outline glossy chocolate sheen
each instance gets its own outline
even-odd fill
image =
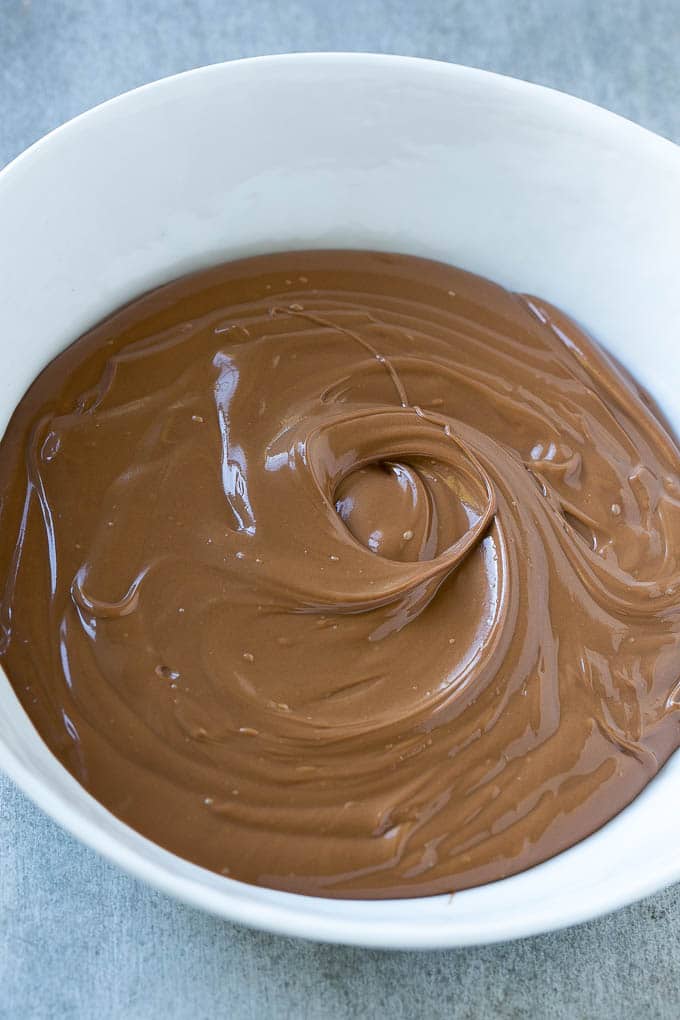
[[[0,448],[2,613],[1,662],[38,732],[66,767],[99,801],[139,832],[191,861],[247,882],[322,896],[376,898],[451,892],[519,872],[586,837],[631,801],[678,745],[680,689],[680,451],[648,398],[571,320],[543,301],[512,293],[458,269],[410,257],[364,252],[303,252],[234,262],[175,281],[136,300],[81,338],[46,368],[19,405]]]

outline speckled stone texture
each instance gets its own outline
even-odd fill
[[[51,823],[6,780],[0,776],[0,1019],[5,1020],[157,1020],[229,1018],[233,1020],[356,1018],[479,1020],[578,1018],[585,1020],[676,1020],[680,1014],[680,886],[602,920],[561,933],[495,947],[427,954],[384,953],[314,945],[248,931],[200,914],[138,884],[85,849]],[[671,0],[341,0],[0,0],[0,166],[50,129],[92,105],[143,82],[209,62],[262,53],[321,49],[379,51],[434,57],[488,68],[555,87],[601,104],[680,142],[680,1]]]

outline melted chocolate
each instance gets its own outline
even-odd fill
[[[22,703],[47,745],[96,799],[145,836],[200,865],[248,882],[311,894],[344,897],[414,896],[461,889],[521,871],[584,838],[632,800],[679,743],[680,687],[680,452],[647,397],[573,322],[554,308],[451,267],[409,257],[356,251],[277,254],[228,264],[171,283],[137,300],[85,335],[50,364],[22,399],[0,447],[1,660]]]

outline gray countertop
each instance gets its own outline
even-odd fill
[[[249,931],[200,914],[146,888],[96,857],[51,823],[5,779],[0,777],[0,1018],[138,1018],[146,1020],[181,1018],[412,1018],[670,1018],[680,1017],[680,885],[603,920],[560,933],[500,946],[440,953],[383,953],[315,945]],[[341,0],[57,0],[0,0],[0,166],[50,129],[92,105],[144,82],[201,64],[248,55],[296,50],[370,50],[434,57],[487,68],[546,84],[592,100],[680,142],[680,0]]]

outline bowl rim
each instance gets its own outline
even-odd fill
[[[646,143],[657,147],[659,153],[676,160],[680,154],[680,145],[658,133],[620,114],[562,90],[480,67],[438,59],[367,51],[330,51],[322,50],[266,54],[210,63],[162,77],[121,92],[81,112],[42,135],[0,168],[0,185],[22,168],[23,164],[63,135],[72,133],[90,120],[136,97],[148,96],[181,81],[197,79],[238,66],[271,66],[297,63],[310,65],[336,62],[346,64],[369,64],[436,71],[444,77],[493,82],[509,90],[533,96],[535,101],[576,111],[599,121],[604,130],[630,130],[644,138]]]
[[[310,904],[324,903],[327,912],[329,900],[280,892],[269,902],[257,902],[234,895],[229,887],[253,888],[226,878],[223,895],[201,882],[202,869],[194,866],[196,878],[175,875],[145,854],[143,844],[158,850],[157,846],[144,838],[139,850],[131,848],[71,803],[65,793],[53,791],[31,771],[0,737],[0,768],[34,803],[70,834],[134,877],[188,905],[253,928],[317,941],[384,949],[436,949],[496,943],[552,931],[580,923],[621,908],[680,880],[680,855],[659,865],[651,875],[644,869],[613,874],[611,880],[585,901],[573,901],[558,914],[534,902],[519,916],[463,924],[424,917],[406,930],[389,920],[341,916],[322,911],[312,914]],[[603,137],[629,135],[653,153],[655,159],[672,164],[680,177],[680,146],[624,117],[561,91],[475,67],[424,58],[365,52],[324,51],[265,55],[209,64],[147,83],[100,103],[50,131],[0,169],[0,203],[5,184],[23,172],[25,166],[49,152],[56,141],[85,129],[91,120],[105,116],[120,105],[145,99],[186,80],[226,73],[234,66],[273,68],[277,65],[326,65],[330,63],[376,68],[434,72],[450,82],[490,83],[523,96],[533,105],[539,104],[559,114],[589,118]],[[97,809],[106,810],[87,794]]]

